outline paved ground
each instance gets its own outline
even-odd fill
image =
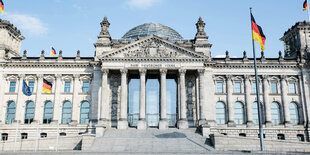
[[[172,155],[183,155],[190,154],[188,155],[201,154],[267,154],[296,154],[294,153],[289,153],[253,152],[229,152],[217,151],[211,146],[209,141],[199,133],[192,129],[180,130],[176,129],[162,130],[154,129],[140,130],[134,129],[122,130],[110,129],[105,132],[104,136],[96,139],[93,145],[90,149],[91,150],[81,151],[48,152],[0,152],[0,155],[4,154],[7,155],[42,155],[40,154],[49,155],[104,155],[108,154],[119,155],[134,154],[143,155],[147,154]]]
[[[154,129],[140,130],[134,129],[122,130],[110,129],[105,132],[105,135],[101,138],[97,138],[91,149],[89,151],[98,152],[96,151],[111,153],[146,153],[144,152],[153,153],[196,153],[200,154],[209,153],[215,150],[210,145],[204,136],[203,138],[199,133],[194,132],[197,129],[192,129],[180,130],[176,129],[162,130]]]

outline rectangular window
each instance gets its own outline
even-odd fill
[[[273,94],[277,94],[278,93],[277,82],[271,82],[271,93]]]
[[[35,91],[34,90],[34,81],[29,81],[28,84],[29,87],[31,92]]]
[[[3,133],[2,135],[1,133],[1,140],[3,141],[7,141],[8,139],[8,134],[7,133]]]
[[[235,82],[234,91],[234,93],[241,93],[241,82]]]
[[[256,82],[252,82],[252,93],[256,93]]]
[[[64,92],[68,92],[66,93],[70,92],[71,84],[71,82],[65,82]]]
[[[15,92],[16,86],[16,82],[10,82],[10,85],[9,92]]]
[[[89,82],[87,81],[83,81],[82,90],[82,92],[87,93],[89,90]]]
[[[217,93],[223,93],[223,82],[217,82]]]
[[[294,82],[290,82],[289,85],[289,93],[292,94],[296,94],[296,90],[295,83]]]

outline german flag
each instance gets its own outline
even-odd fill
[[[305,0],[305,2],[303,4],[303,9],[304,7],[303,11],[309,10],[308,9],[308,5],[307,0]]]
[[[258,25],[257,25],[253,16],[251,12],[251,20],[252,28],[253,40],[257,41],[256,42],[260,43],[262,51],[266,50],[265,49],[265,42],[266,38],[263,32],[261,27]]]
[[[52,83],[49,82],[45,79],[43,79],[43,86],[42,91],[48,94],[51,94],[52,87]]]
[[[52,46],[51,51],[51,55],[55,56],[56,55],[56,51]]]
[[[0,0],[0,11],[4,13],[5,13],[4,8],[4,4],[2,0]]]

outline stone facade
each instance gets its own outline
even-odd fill
[[[7,21],[0,20],[0,31],[1,37],[0,42],[0,131],[3,141],[14,142],[24,139],[32,140],[41,137],[56,138],[60,136],[73,136],[94,134],[98,137],[102,136],[106,128],[116,128],[120,129],[135,128],[143,130],[149,127],[157,127],[163,130],[172,127],[181,129],[192,128],[199,128],[205,137],[211,134],[220,134],[236,136],[258,137],[257,110],[252,104],[256,102],[253,58],[248,58],[245,51],[243,58],[230,58],[228,51],[225,58],[212,58],[210,50],[212,46],[205,31],[205,24],[200,17],[196,25],[197,33],[194,39],[172,39],[168,36],[180,36],[177,32],[159,24],[145,24],[150,27],[157,26],[157,31],[151,35],[147,30],[144,35],[138,34],[133,40],[134,32],[130,33],[132,38],[112,39],[109,32],[110,23],[106,17],[101,23],[101,31],[95,44],[95,57],[80,57],[80,50],[75,57],[62,57],[60,50],[58,57],[46,57],[43,50],[40,57],[27,57],[27,50],[20,56],[20,45],[24,37],[20,34],[19,30]],[[310,23],[299,22],[285,33],[282,39],[286,48],[284,58],[281,51],[278,58],[265,58],[263,54],[258,59],[259,85],[263,115],[263,122],[265,138],[270,140],[283,139],[294,141],[309,141],[309,108],[310,98],[309,81],[310,76],[308,42],[308,30]],[[139,91],[135,96],[139,106],[137,117],[129,116],[130,102],[129,96],[131,88],[128,82],[133,79],[139,79]],[[158,94],[150,97],[149,87],[147,83],[148,79],[157,79],[159,85]],[[42,92],[43,79],[47,80],[53,84],[52,93],[48,94]],[[24,81],[32,86],[33,92],[31,96],[24,95],[22,89]],[[176,95],[174,108],[176,112],[172,114],[167,112],[172,95]],[[158,110],[152,117],[148,109],[150,103],[157,103]],[[176,87],[176,91],[168,92],[170,87],[167,80],[173,80]],[[47,106],[48,101],[53,105],[49,113]],[[34,107],[29,107],[29,102],[34,103]]]

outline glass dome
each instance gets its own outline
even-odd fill
[[[122,38],[123,39],[132,39],[136,40],[139,37],[146,37],[151,35],[155,35],[160,37],[167,38],[170,40],[182,40],[183,38],[180,34],[171,28],[167,26],[161,25],[163,24],[153,23],[145,23],[147,24],[140,25],[128,31]]]

